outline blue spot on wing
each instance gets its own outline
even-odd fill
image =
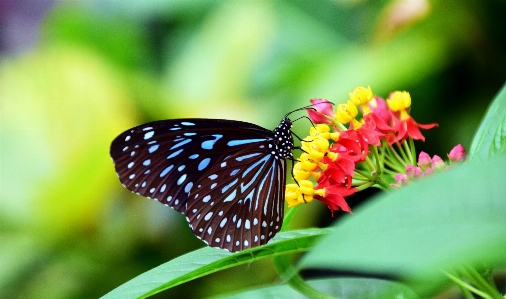
[[[174,145],[169,149],[172,150],[179,147],[191,142],[193,140],[189,139],[184,139],[184,140]]]
[[[236,140],[232,140],[227,143],[228,146],[234,146],[246,144],[252,143],[265,141],[267,139],[263,139],[264,138],[260,139],[250,139]]]
[[[209,140],[202,142],[201,147],[203,148],[201,149],[209,150],[213,149],[214,144],[220,139],[224,136],[220,134],[213,134],[214,140]]]
[[[211,159],[210,158],[206,158],[204,159],[200,162],[198,166],[198,170],[200,171],[204,169],[208,166]]]

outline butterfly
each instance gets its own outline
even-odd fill
[[[293,160],[292,150],[295,148],[291,130],[292,122],[288,117],[289,112],[273,131],[247,122],[218,119],[177,119],[156,121],[137,126],[122,133],[111,143],[110,152],[118,176],[124,187],[137,194],[154,199],[184,214],[194,234],[210,246],[224,249],[234,252],[266,244],[281,228],[283,222],[286,175],[286,159]]]

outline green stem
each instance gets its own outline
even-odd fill
[[[395,175],[399,173],[400,172],[390,170],[388,169],[384,169],[383,171],[383,175],[384,174],[388,176],[394,177]]]
[[[465,287],[461,286],[463,285],[457,284],[457,286],[460,290],[462,294],[463,294],[465,299],[475,299],[475,297],[473,296],[471,291]]]
[[[404,173],[405,169],[404,169],[399,165],[398,165],[395,163],[390,162],[388,158],[387,160],[385,157],[384,162],[385,166],[386,165],[398,173]]]
[[[299,206],[294,207],[290,208],[284,217],[283,223],[281,228],[280,231],[286,231],[290,224]]]
[[[409,146],[411,150],[412,163],[414,163],[411,165],[416,165],[417,158],[416,154],[416,150],[414,144],[414,140],[411,138],[407,139],[409,140]]]
[[[296,290],[300,293],[309,298],[316,299],[336,299],[336,298],[325,294],[315,289],[310,285],[299,275],[294,267],[293,267],[289,258],[287,255],[281,255],[274,257],[274,264],[278,273],[283,280],[291,287]]]
[[[411,159],[410,158],[407,154],[402,145],[397,142],[396,145],[397,150],[400,154],[402,156],[402,160],[404,164],[409,164],[411,163]],[[405,145],[405,142],[404,143]]]
[[[490,298],[499,299],[503,299],[502,295],[498,292],[497,288],[489,283],[477,272],[475,268],[469,265],[464,265],[461,270],[473,284],[481,290],[482,290],[491,296]]]
[[[380,178],[377,182],[377,184],[381,186],[383,189],[388,190],[393,190],[394,188],[386,181],[381,177]]]
[[[481,276],[486,280],[488,284],[492,286],[499,292],[493,278],[493,274],[492,276],[493,270],[491,266],[485,265],[485,269],[483,273],[481,273]]]
[[[375,170],[375,168],[370,158],[367,156],[365,159],[366,164],[370,170],[371,171]]]
[[[377,173],[381,175],[383,171],[383,167],[381,167],[380,158],[377,145],[373,147],[374,151],[373,150],[374,155],[376,164],[376,167]]]
[[[357,192],[364,190],[374,185],[376,183],[372,182],[366,182],[368,183],[363,183],[358,186],[357,188]]]
[[[353,178],[353,180],[366,181],[370,181],[370,178],[365,177],[358,173],[359,172],[354,171]]]
[[[401,156],[399,156],[398,152],[391,147],[387,147],[387,149],[391,154],[391,156],[394,156],[396,160],[394,160],[396,165],[397,164],[401,166],[401,168],[402,168],[406,166],[406,162],[405,164],[404,161]],[[388,158],[388,155],[387,156]]]
[[[466,283],[460,279],[456,277],[445,271],[442,272],[451,280],[459,286],[459,288],[464,288],[486,299],[493,299],[493,297],[492,297],[478,289]]]
[[[412,154],[412,151],[408,143],[410,142],[406,141],[404,143],[403,141],[402,147],[404,148],[404,152],[406,156],[407,162],[408,160],[411,165],[416,165],[416,160]]]
[[[366,173],[360,170],[356,169],[355,168],[354,172],[364,177],[365,179],[366,177],[369,181],[373,181],[375,179],[370,175],[369,175]]]

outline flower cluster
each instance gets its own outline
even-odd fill
[[[338,210],[351,211],[344,197],[372,186],[387,189],[400,186],[412,180],[446,167],[445,163],[437,156],[431,157],[422,152],[417,165],[413,140],[426,140],[419,129],[431,129],[438,124],[418,124],[410,114],[411,98],[409,93],[404,91],[391,92],[386,100],[374,95],[371,88],[357,87],[349,95],[349,100],[345,103],[337,105],[335,109],[332,103],[324,99],[311,99],[312,106],[307,109],[310,118],[315,125],[311,128],[308,136],[302,140],[301,154],[294,166],[293,173],[296,183],[286,185],[286,199],[289,207],[311,202],[314,198],[326,204],[332,212]],[[463,160],[466,156],[463,147],[459,145],[453,149],[449,156],[453,163]]]

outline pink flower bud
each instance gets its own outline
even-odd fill
[[[459,144],[453,148],[448,155],[449,158],[451,162],[456,163],[461,161],[465,159],[466,157],[466,153],[464,147],[460,144]]]
[[[446,167],[446,163],[439,157],[440,156],[434,155],[432,159],[432,168],[441,170],[445,168]]]
[[[403,185],[409,182],[408,176],[406,174],[402,174],[400,173],[395,175],[395,180],[399,185]]]
[[[420,152],[417,165],[423,170],[424,170],[431,167],[432,162],[431,158],[427,153],[422,151],[423,152]]]
[[[412,165],[407,165],[406,168],[406,173],[409,178],[417,178],[423,175],[423,174],[422,170],[418,167],[416,167]]]
[[[332,104],[328,101],[324,99],[313,99],[309,101],[313,104],[312,109],[306,109],[310,118],[314,123],[319,124],[332,124],[332,122],[329,118],[333,119],[334,115]]]

